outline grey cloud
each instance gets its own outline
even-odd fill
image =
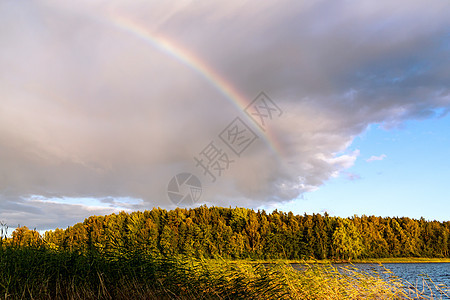
[[[5,66],[0,72],[0,217],[15,222],[25,218],[44,228],[78,220],[92,214],[108,213],[115,207],[143,209],[155,206],[173,207],[166,195],[167,182],[179,172],[191,172],[201,178],[204,188],[201,203],[220,205],[244,205],[252,207],[293,199],[308,191],[315,189],[350,166],[359,154],[346,152],[353,139],[372,123],[381,123],[386,127],[397,126],[405,120],[430,118],[450,110],[449,4],[441,1],[412,1],[308,2],[286,1],[256,5],[249,2],[244,4],[197,2],[190,5],[151,2],[134,4],[115,1],[81,1],[71,4],[54,1],[22,3],[4,1],[0,5],[0,65]],[[244,114],[203,75],[158,47],[112,22],[115,15],[123,15],[158,35],[183,46],[224,78],[250,102],[263,89],[284,110],[283,116],[270,122],[270,132],[282,153],[274,154],[261,133],[259,139],[213,184],[195,166],[193,158],[237,116],[245,118]],[[81,205],[26,201],[31,194],[49,197],[95,197],[112,207],[93,210]],[[121,196],[144,200],[143,204],[119,204]],[[67,217],[73,209],[74,217]]]
[[[0,219],[6,222],[11,229],[17,226],[26,226],[30,228],[36,228],[39,230],[47,230],[57,228],[64,228],[79,222],[83,222],[85,218],[91,215],[104,215],[121,211],[113,208],[99,207],[89,207],[84,205],[74,204],[52,203],[20,200],[17,198],[12,202],[8,202],[2,201],[0,204]]]

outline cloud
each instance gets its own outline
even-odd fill
[[[382,154],[378,156],[372,156],[366,160],[366,162],[379,161],[380,161],[384,160],[387,156],[384,154]]]
[[[48,199],[41,197],[32,197],[28,199],[19,199],[16,197],[8,199],[4,195],[0,204],[0,220],[5,221],[11,229],[17,226],[26,226],[30,228],[36,228],[42,230],[58,228],[65,228],[79,222],[81,222],[87,217],[91,215],[104,215],[113,213],[117,213],[121,211],[132,211],[122,206],[102,205],[90,202],[84,203],[78,199],[75,200],[82,203],[64,203],[64,199]],[[135,209],[143,209],[139,206],[136,206]]]
[[[65,203],[61,199],[142,199],[139,210],[156,206],[173,207],[166,193],[168,181],[179,172],[190,172],[199,177],[204,187],[200,203],[255,207],[292,200],[306,192],[317,189],[325,182],[351,166],[358,153],[345,153],[352,140],[374,122],[388,128],[397,126],[406,120],[430,118],[450,109],[450,79],[448,3],[413,1],[307,2],[288,1],[258,5],[247,2],[243,4],[198,2],[189,5],[152,2],[126,3],[119,1],[79,1],[73,4],[54,1],[22,3],[7,1],[0,4],[0,96],[0,192],[1,218],[13,223],[23,219],[31,220],[43,229],[92,215],[87,204]],[[194,159],[210,141],[220,141],[218,135],[236,116],[244,119],[260,137],[240,156],[233,156],[234,163],[213,183],[195,164]],[[265,91],[283,111],[283,115],[270,121],[266,132],[259,131],[230,97],[230,87],[248,103],[261,91]],[[99,207],[94,213],[109,213],[115,209]],[[33,195],[42,197],[40,201],[29,201]],[[151,33],[154,39],[144,38],[145,32]],[[139,24],[141,31],[126,24]],[[128,22],[118,22],[118,16]]]
[[[346,177],[348,179],[351,181],[353,181],[361,179],[361,176],[360,175],[355,173],[349,172],[344,171],[343,173]]]

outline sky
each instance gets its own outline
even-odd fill
[[[22,225],[43,230],[68,227],[90,216],[162,207],[167,209],[204,205],[290,211],[297,213],[325,213],[343,217],[355,215],[402,216],[449,221],[450,125],[450,1],[319,1],[163,1],[19,1],[5,0],[0,2],[0,178],[0,219],[12,227]]]
[[[450,137],[448,133],[450,126],[450,116],[420,121],[406,121],[401,128],[386,130],[376,124],[372,125],[362,134],[355,139],[349,149],[358,149],[360,153],[353,166],[342,172],[339,177],[331,179],[316,191],[311,193],[304,193],[302,199],[276,206],[275,208],[284,211],[295,211],[299,213],[325,213],[346,217],[368,215],[399,217],[405,216],[418,219],[422,217],[429,220],[449,221],[449,208],[450,192],[448,188],[449,180],[450,160],[448,156],[450,148]],[[266,207],[270,212],[273,207]]]

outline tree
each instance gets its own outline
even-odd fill
[[[354,259],[360,256],[362,252],[362,246],[361,239],[360,235],[352,221],[348,219],[337,218],[337,227],[333,235],[333,247],[336,258],[341,259]]]
[[[175,242],[174,235],[172,230],[169,226],[165,225],[161,234],[159,243],[160,245],[161,253],[166,256],[172,255],[175,254]]]
[[[36,230],[31,230],[27,228],[29,227],[23,226],[15,229],[12,234],[12,245],[16,247],[39,247],[43,245],[42,239],[40,235]]]
[[[248,237],[249,244],[248,245],[248,250],[252,255],[257,256],[254,254],[258,254],[261,246],[260,241],[261,237],[259,231],[260,223],[258,219],[257,215],[254,211],[250,211],[249,213],[247,222],[245,226],[245,230]]]

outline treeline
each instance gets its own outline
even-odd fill
[[[449,257],[449,244],[450,222],[429,221],[406,218],[386,218],[371,216],[365,216],[348,218],[332,217],[326,214],[296,215],[275,210],[271,213],[243,208],[202,207],[187,209],[179,208],[169,211],[157,207],[150,211],[113,214],[105,216],[91,216],[83,222],[67,228],[48,231],[42,236],[37,232],[24,227],[17,228],[7,240],[3,239],[2,243],[18,247],[41,247],[87,253],[113,253],[123,255],[133,251],[140,251],[149,255],[158,255],[170,256],[180,254],[198,257],[246,258],[259,259],[340,259],[402,257]]]

